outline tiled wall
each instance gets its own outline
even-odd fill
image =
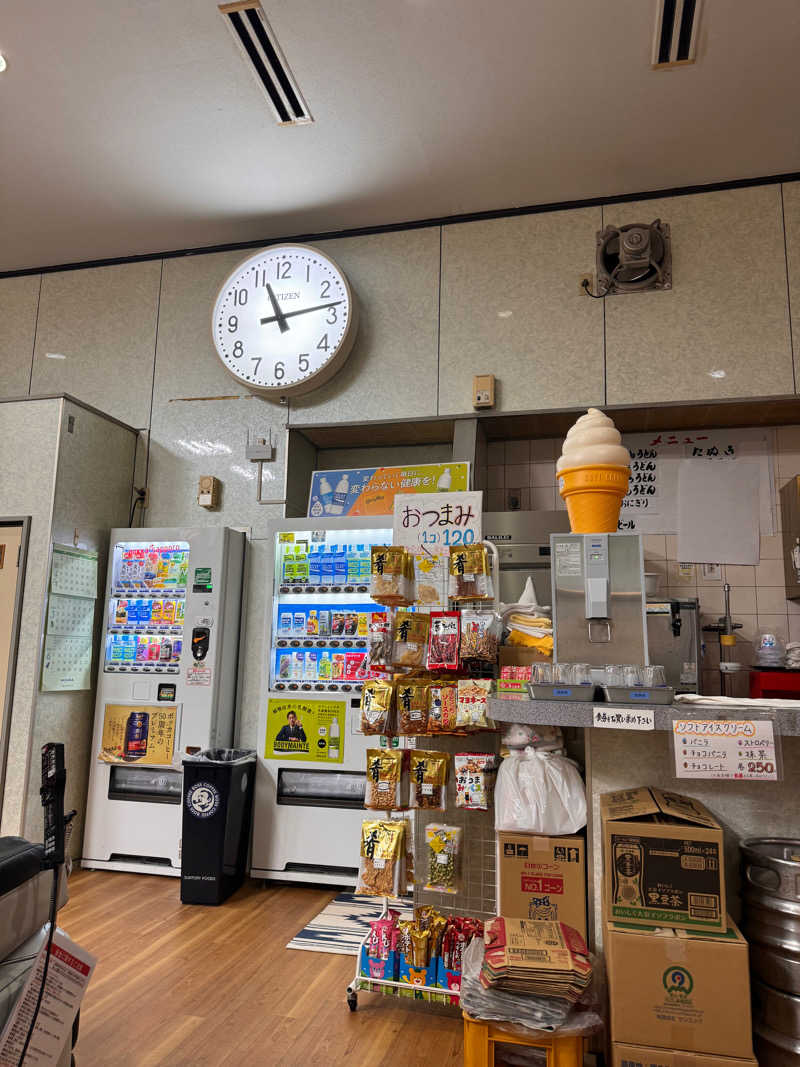
[[[779,489],[791,477],[800,473],[800,426],[782,426],[776,430],[773,463],[776,492],[776,506],[773,515],[775,534],[760,538],[760,562],[758,566],[723,565],[719,579],[705,579],[700,564],[681,569],[677,554],[677,537],[673,535],[648,535],[644,543],[646,570],[660,574],[659,592],[669,596],[699,598],[702,624],[715,623],[724,610],[723,583],[727,580],[731,586],[731,610],[735,621],[742,623],[735,658],[746,665],[752,662],[755,641],[762,629],[777,633],[783,641],[800,641],[800,603],[785,598]],[[551,510],[565,507],[556,488],[555,459],[560,454],[561,438],[489,442],[488,449],[486,508],[490,511],[521,510]],[[703,692],[719,693],[719,641],[713,634],[705,634],[706,647]],[[736,679],[734,684],[744,684],[744,678]],[[746,695],[737,689],[734,695]]]

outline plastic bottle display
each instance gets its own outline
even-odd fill
[[[311,550],[308,557],[309,570],[308,575],[309,584],[313,586],[319,586],[322,582],[321,574],[322,562],[322,551],[320,547],[316,547]]]
[[[441,491],[446,491],[450,490],[452,483],[452,477],[450,468],[447,467],[437,481],[437,489]]]
[[[331,760],[339,760],[340,738],[340,728],[338,720],[334,719],[331,723],[329,729],[329,734],[328,755]]]
[[[327,478],[323,476],[320,481],[320,497],[322,504],[324,513],[331,513],[331,507],[333,503],[333,489]]]
[[[336,546],[332,546],[322,552],[322,558],[320,562],[321,572],[321,584],[328,587],[334,583],[334,562]]]
[[[338,546],[334,556],[334,580],[333,584],[337,586],[343,586],[347,584],[347,566],[348,556],[346,546]]]
[[[349,487],[349,475],[343,474],[337,483],[330,506],[326,509],[330,515],[342,515],[345,509]]]

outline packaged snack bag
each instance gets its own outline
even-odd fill
[[[456,611],[431,611],[430,616],[430,630],[427,657],[427,666],[429,670],[450,670],[457,669],[459,665],[460,627],[460,613]]]
[[[405,869],[404,854],[404,823],[396,821],[368,820],[362,823],[359,873],[355,894],[377,896],[398,896],[400,889],[400,871]]]
[[[431,823],[424,829],[428,851],[428,878],[425,884],[425,889],[438,892],[457,893],[460,887],[460,864],[462,831],[460,827]]]
[[[413,603],[415,598],[413,557],[403,546],[371,546],[371,559],[370,596],[378,603],[388,606],[407,606]]]
[[[457,727],[487,727],[491,725],[488,715],[488,698],[491,692],[492,683],[491,679],[470,678],[457,680],[457,714],[456,723]]]
[[[497,760],[493,753],[459,753],[454,756],[454,769],[456,789],[456,806],[473,810],[489,810],[492,800]]]
[[[360,723],[362,733],[370,735],[390,733],[391,725],[391,716],[393,701],[393,687],[391,683],[382,679],[370,679],[363,684],[361,695],[361,719]]]
[[[434,682],[429,686],[429,700],[428,733],[450,733],[456,729],[457,719],[457,685],[455,681],[450,683]]]
[[[423,667],[425,662],[429,631],[430,618],[428,614],[420,612],[398,611],[395,616],[392,661],[395,666],[416,667]]]
[[[454,546],[450,548],[449,579],[449,597],[453,600],[493,599],[494,594],[488,550],[485,545],[479,543],[467,546]]]
[[[367,753],[365,807],[374,810],[389,811],[402,807],[402,778],[404,751],[396,749],[369,749]]]
[[[462,611],[461,626],[460,658],[480,660],[487,663],[496,663],[502,630],[502,621],[495,612],[466,609]]]
[[[414,681],[405,682],[401,679],[396,687],[397,732],[402,735],[418,735],[427,733],[428,715],[429,688],[427,684]]]
[[[449,757],[447,753],[425,750],[412,750],[410,756],[410,807],[432,810],[446,810],[446,786]]]
[[[367,650],[365,659],[367,669],[378,668],[387,668],[391,666],[392,646],[392,628],[389,613],[377,613],[373,614],[369,628]]]

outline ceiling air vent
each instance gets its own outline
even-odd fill
[[[296,125],[310,123],[313,119],[284,57],[273,32],[260,5],[252,0],[239,0],[235,2],[219,5],[219,9],[230,29],[260,87],[264,92],[279,124],[284,125]]]
[[[657,0],[657,8],[652,63],[654,70],[694,63],[696,56],[700,10],[702,0]]]

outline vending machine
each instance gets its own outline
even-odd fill
[[[85,867],[180,876],[182,756],[207,747],[230,747],[233,743],[245,535],[228,528],[112,529],[82,862]]]
[[[371,547],[392,543],[392,529],[385,519],[356,518],[289,520],[276,525],[268,597],[266,688],[260,719],[251,874],[260,878],[354,885],[357,877],[360,827],[363,817],[367,749],[380,743],[380,738],[360,733],[360,691],[367,674],[364,664],[369,628],[375,614],[387,611],[369,597]]]

